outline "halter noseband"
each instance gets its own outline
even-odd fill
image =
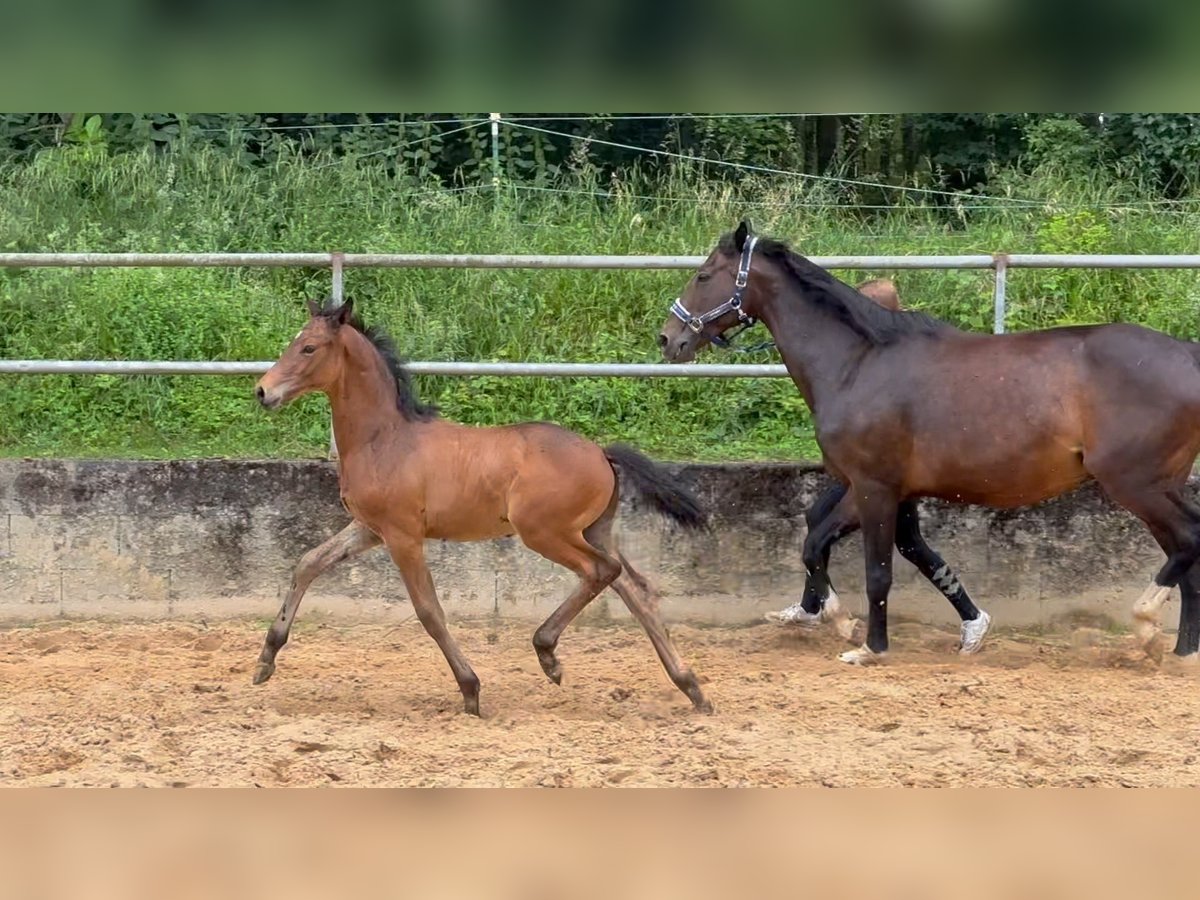
[[[711,310],[699,315],[693,315],[682,304],[680,299],[676,298],[670,309],[671,313],[683,322],[689,329],[698,334],[702,332],[706,325],[724,316],[730,312],[736,312],[741,327],[727,338],[723,332],[709,337],[710,343],[720,347],[729,347],[736,336],[757,322],[756,318],[748,315],[742,309],[743,296],[747,285],[753,251],[758,239],[756,235],[747,239],[742,251],[733,294],[728,300]]]

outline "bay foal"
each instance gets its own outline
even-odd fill
[[[465,712],[479,716],[479,680],[449,632],[424,555],[424,540],[478,541],[516,534],[531,549],[576,573],[580,584],[535,632],[533,642],[541,668],[552,681],[561,683],[561,669],[555,650],[562,631],[603,589],[611,585],[646,631],[671,679],[700,711],[712,711],[695,675],[679,656],[663,624],[648,584],[617,549],[611,532],[623,479],[654,509],[688,529],[706,528],[706,517],[694,498],[664,470],[631,448],[619,445],[604,449],[574,433],[547,422],[479,428],[438,419],[436,408],[419,403],[390,340],[378,330],[363,328],[348,301],[341,306],[309,304],[310,320],[256,386],[257,399],[270,410],[316,390],[329,397],[337,446],[341,499],[354,521],[300,560],[280,613],[269,629],[253,681],[259,685],[271,677],[304,593],[314,578],[333,565],[384,543],[401,572],[417,618],[445,655],[463,696]]]

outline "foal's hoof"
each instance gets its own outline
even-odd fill
[[[980,609],[979,615],[976,619],[964,621],[961,626],[961,641],[959,651],[960,655],[972,655],[980,649],[989,630],[992,621],[990,615]]]
[[[848,615],[844,615],[841,617],[833,620],[834,631],[844,640],[848,642],[853,642],[860,630],[858,620]]]
[[[557,685],[561,685],[562,673],[561,667],[554,653],[538,651],[538,657],[539,663],[545,674],[551,681]]]
[[[859,666],[867,666],[880,664],[885,661],[886,653],[876,653],[864,645],[860,647],[840,654],[838,660],[844,663]]]
[[[275,670],[275,663],[260,662],[257,667],[253,679],[253,685],[261,685],[271,678]]]
[[[700,713],[710,715],[714,713],[714,708],[711,702],[705,698],[702,697],[697,700],[693,700],[695,710]]]
[[[481,717],[479,698],[477,694],[474,696],[464,697],[464,710],[466,714],[477,717]]]

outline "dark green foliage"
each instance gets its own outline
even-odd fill
[[[63,130],[57,117],[0,117],[0,142],[11,160],[0,169],[0,247],[10,251],[299,251],[702,254],[745,213],[762,233],[789,239],[804,255],[1014,252],[1200,253],[1200,211],[1186,198],[1163,209],[1155,175],[1107,167],[1115,152],[1093,122],[1080,117],[1023,119],[1023,166],[989,171],[989,193],[1036,200],[1034,205],[881,192],[871,197],[822,183],[759,176],[726,182],[686,163],[647,171],[627,165],[615,180],[604,172],[619,159],[598,148],[579,153],[526,132],[509,144],[503,189],[491,191],[488,142],[435,141],[432,131],[455,126],[399,123],[346,133],[339,144],[318,145],[336,129],[314,129],[309,142],[262,130],[268,117],[248,117],[224,139],[220,129],[239,117],[131,117],[128,122],[82,115]],[[273,360],[305,319],[303,300],[329,292],[328,270],[46,269],[0,271],[0,355],[8,358]],[[386,326],[403,355],[420,360],[657,361],[655,336],[688,272],[405,270],[348,270],[345,283],[366,323]],[[308,398],[277,415],[264,414],[251,399],[252,378],[2,377],[0,381],[0,452],[12,455],[260,456],[324,454],[328,438],[328,408],[323,398]],[[483,424],[548,418],[603,442],[626,441],[653,455],[674,459],[811,458],[816,452],[804,403],[787,380],[420,379],[418,393],[452,419]],[[1194,338],[1200,327],[1200,275],[1189,271],[1024,271],[1011,273],[1009,326],[1027,328],[1079,322],[1135,321]],[[713,155],[790,166],[812,159],[788,144],[807,141],[800,119],[606,123],[598,117],[593,126],[620,140],[671,147],[695,140]],[[992,327],[990,272],[837,273],[850,282],[885,273],[896,279],[904,303],[980,331]],[[890,131],[898,117],[867,117],[881,121],[847,123],[869,151],[855,158],[883,173],[921,148],[914,135]],[[387,140],[419,140],[398,152],[376,153],[378,134],[394,127]],[[879,201],[887,210],[845,209],[845,203]],[[217,138],[191,141],[188,129],[215,129]],[[451,193],[437,179],[472,188]],[[522,191],[521,183],[565,192]],[[765,351],[746,361],[774,361]],[[30,142],[45,131],[48,147]]]

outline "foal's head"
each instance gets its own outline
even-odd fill
[[[324,309],[314,301],[308,301],[310,320],[289,345],[277,361],[256,384],[256,396],[260,403],[268,409],[275,409],[307,393],[325,390],[337,380],[344,363],[344,355],[341,351],[340,330],[352,321],[352,305],[349,299],[334,309]]]

